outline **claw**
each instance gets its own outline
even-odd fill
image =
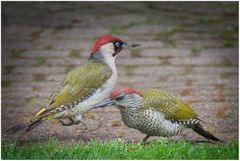
[[[63,126],[71,126],[75,124],[76,123],[70,122],[71,123],[66,123],[61,120],[59,121],[62,125]]]
[[[65,123],[65,122],[61,120],[59,121],[62,125],[63,126],[70,126],[78,124],[80,122],[75,122],[70,118],[69,117],[70,122],[69,123]]]
[[[85,130],[80,132],[85,133],[96,130],[101,127],[102,123],[103,122],[101,122],[97,124],[97,126],[89,128],[86,126],[88,128]],[[82,121],[81,123],[83,123]],[[85,125],[86,125],[86,124],[85,123]]]
[[[82,121],[80,120],[76,122],[77,121],[74,121],[70,118],[69,117],[70,123],[65,123],[64,121],[60,120],[59,121],[62,125],[63,126],[67,126],[78,125],[80,122],[83,126],[84,127],[79,129],[82,131],[80,132],[85,133],[96,130],[101,127],[102,123],[102,121],[98,123],[98,125],[94,127],[90,128]]]

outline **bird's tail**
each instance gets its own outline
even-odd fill
[[[33,118],[32,118],[28,121],[24,123],[19,123],[21,124],[16,125],[5,131],[7,135],[10,135],[16,133],[20,131],[24,131],[23,130],[28,132],[29,131],[33,129],[39,125],[45,120],[46,120],[46,118],[41,116],[41,114],[45,111],[47,110],[45,108],[41,108]]]
[[[29,131],[33,129],[39,125],[44,121],[44,120],[40,118],[38,119],[34,119],[33,121],[33,119],[28,122],[18,124],[5,131],[7,135],[10,135],[16,133],[20,131],[24,131],[23,130],[28,132]]]
[[[27,129],[28,126],[27,123],[23,123],[16,125],[5,131],[6,134],[9,135],[16,133],[22,130]]]
[[[197,133],[201,135],[207,139],[209,139],[215,141],[223,142],[223,141],[219,139],[206,130],[199,124],[195,125],[190,127]]]

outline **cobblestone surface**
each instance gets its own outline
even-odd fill
[[[104,34],[113,34],[127,41],[133,41],[141,43],[141,47],[134,50],[124,50],[117,59],[117,66],[119,75],[118,86],[128,85],[138,89],[154,87],[161,88],[181,98],[192,106],[201,119],[205,120],[206,128],[220,138],[224,140],[238,140],[238,96],[238,7],[238,2],[126,2],[33,2],[2,2],[2,9],[3,13],[2,20],[2,127],[2,140],[33,140],[46,139],[53,135],[65,141],[95,139],[104,141],[116,138],[122,138],[126,140],[137,142],[145,136],[136,130],[126,127],[122,121],[118,109],[109,108],[93,110],[87,113],[84,120],[90,125],[94,126],[102,121],[102,126],[97,130],[85,133],[80,131],[80,126],[64,127],[55,122],[47,122],[28,133],[20,133],[9,136],[5,135],[4,131],[13,125],[25,120],[44,105],[46,99],[57,86],[69,69],[85,60],[88,56],[90,49],[96,38]],[[172,139],[204,139],[190,130],[186,130]]]

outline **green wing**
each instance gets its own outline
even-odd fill
[[[103,85],[110,77],[112,72],[111,71],[109,67],[105,64],[99,62],[89,61],[80,66],[75,68],[68,72],[66,76],[61,84],[59,89],[55,92],[52,95],[49,101],[47,106],[39,110],[40,111],[36,114],[39,115],[45,113],[62,105],[64,105],[78,101],[87,97],[90,95]]]
[[[176,97],[172,96],[164,91],[156,89],[150,89],[143,91],[144,95],[144,103],[142,108],[145,109],[149,108],[150,107],[155,110],[158,111],[162,112],[165,116],[168,119],[176,121],[186,121],[190,119],[194,118],[197,116],[195,112],[185,103]]]

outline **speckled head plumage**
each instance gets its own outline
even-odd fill
[[[128,87],[121,87],[119,88],[115,88],[117,89],[113,90],[110,96],[111,99],[116,101],[117,102],[117,106],[125,109],[127,108],[131,108],[131,109],[140,107],[141,102],[143,99],[144,94],[132,88]]]

